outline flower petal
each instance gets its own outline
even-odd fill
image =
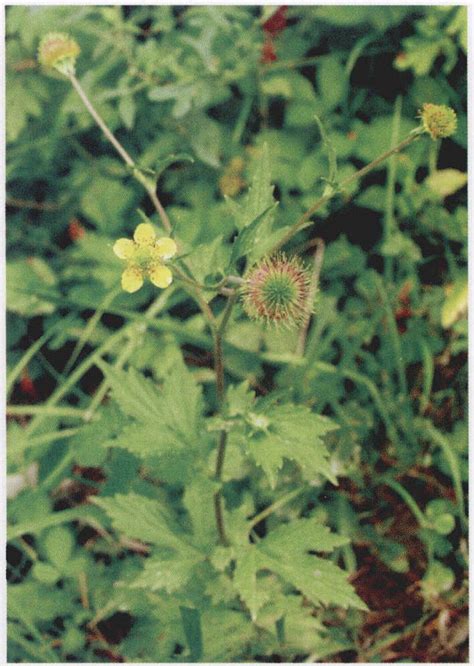
[[[157,258],[165,260],[169,259],[175,255],[177,251],[177,246],[174,240],[168,237],[164,237],[157,240],[154,247],[154,254]]]
[[[145,223],[140,223],[136,228],[134,234],[134,239],[137,244],[144,245],[151,245],[154,243],[156,236],[155,232],[151,224]]]
[[[131,257],[134,251],[135,245],[131,240],[125,238],[121,238],[115,242],[113,248],[113,252],[121,259],[127,259]]]
[[[135,292],[140,289],[144,282],[143,277],[141,272],[138,268],[134,267],[127,267],[122,274],[121,283],[124,290],[130,293]]]
[[[150,268],[149,273],[149,277],[152,283],[156,286],[163,289],[167,287],[171,284],[172,280],[172,274],[169,268],[163,265],[156,264]]]

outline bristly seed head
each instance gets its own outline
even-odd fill
[[[249,270],[246,276],[244,276],[245,283],[242,289],[244,309],[249,317],[268,323],[290,327],[299,325],[303,320],[305,316],[310,285],[310,273],[297,257],[287,258],[283,253],[274,256],[265,258]]]

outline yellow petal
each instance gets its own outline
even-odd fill
[[[143,277],[141,272],[138,268],[134,267],[129,267],[122,273],[122,277],[121,281],[122,287],[126,292],[132,293],[140,289],[143,284]]]
[[[156,264],[150,269],[149,274],[150,279],[153,284],[158,287],[163,289],[167,287],[171,284],[172,280],[172,274],[169,268],[162,265]]]
[[[154,247],[154,254],[157,258],[165,260],[169,259],[175,255],[177,251],[177,246],[174,240],[170,238],[165,237],[157,240]]]
[[[113,247],[113,250],[117,257],[121,259],[126,259],[130,258],[133,254],[135,246],[132,240],[123,238],[116,241]]]
[[[154,243],[156,235],[154,230],[151,224],[145,223],[140,223],[136,228],[134,234],[134,239],[137,244],[144,245],[151,245]]]

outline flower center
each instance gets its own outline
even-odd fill
[[[151,249],[148,247],[143,247],[137,246],[134,253],[133,258],[133,263],[138,267],[143,270],[147,269],[150,263],[152,258],[151,253]]]

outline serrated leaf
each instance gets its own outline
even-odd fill
[[[233,583],[242,599],[249,609],[254,620],[266,601],[265,588],[260,584],[256,573],[262,570],[269,570],[275,573],[298,590],[314,604],[318,606],[323,604],[366,609],[365,604],[360,600],[347,580],[347,574],[330,561],[309,554],[310,551],[321,552],[331,552],[336,548],[349,542],[346,537],[331,533],[329,529],[313,518],[303,518],[278,527],[256,545],[241,548],[236,551],[236,568],[234,574]]]
[[[247,194],[243,202],[240,206],[239,216],[236,220],[236,225],[240,230],[251,224],[265,212],[270,210],[274,203],[273,193],[274,187],[271,182],[271,168],[268,145],[266,142],[259,150],[258,161],[256,159],[251,185]]]
[[[155,591],[164,590],[171,594],[181,589],[187,584],[193,573],[194,566],[203,560],[205,556],[196,551],[188,548],[183,551],[174,551],[172,556],[167,558],[162,556],[154,555],[147,559],[142,573],[127,586],[131,588],[140,588]]]
[[[202,390],[181,359],[176,362],[160,388],[156,387],[153,382],[131,368],[127,372],[102,363],[100,365],[112,387],[112,395],[124,413],[134,418],[135,422],[124,427],[115,440],[110,440],[112,444],[127,449],[139,456],[160,455],[168,451],[196,446],[196,434],[201,430]]]
[[[300,551],[331,552],[336,548],[346,544],[350,541],[347,537],[337,534],[331,532],[328,527],[322,524],[313,518],[303,518],[275,527],[265,539],[267,546],[283,550],[289,554],[297,555]]]
[[[234,662],[239,661],[243,651],[243,647],[254,639],[254,629],[246,613],[228,609],[223,606],[204,610],[201,618],[204,646],[203,661],[210,662]]]
[[[248,452],[266,474],[272,487],[276,486],[278,470],[282,468],[284,459],[293,460],[306,472],[315,475],[321,474],[335,484],[338,484],[328,462],[329,453],[322,439],[326,433],[339,427],[327,418],[313,413],[306,407],[302,405],[279,405],[263,413],[270,423],[265,432],[258,432],[253,437],[245,438],[245,445]]]
[[[248,379],[238,384],[230,384],[227,391],[228,415],[232,417],[244,414],[250,410],[255,400],[255,392],[250,389]]]
[[[274,572],[297,589],[315,605],[319,606],[322,604],[340,606],[344,608],[354,607],[363,610],[367,610],[366,606],[347,581],[347,574],[330,561],[308,554],[302,548],[298,554],[295,548],[288,551],[286,547],[269,542],[265,539],[257,546],[261,554],[261,564]]]
[[[243,602],[245,603],[250,612],[253,621],[255,621],[259,610],[266,602],[269,596],[257,585],[257,573],[260,568],[259,553],[253,545],[246,548],[239,548],[236,552],[236,565],[232,581],[234,586]]]
[[[183,539],[169,525],[169,521],[160,507],[158,500],[153,500],[147,497],[133,493],[119,494],[109,497],[94,497],[91,501],[106,512],[110,519],[115,530],[131,538],[178,550],[183,547]]]
[[[232,252],[232,261],[236,261],[239,257],[251,255],[250,263],[252,263],[265,254],[266,250],[262,247],[261,242],[270,234],[273,222],[273,214],[279,202],[273,202],[256,217],[249,225],[245,226],[233,243]]]

